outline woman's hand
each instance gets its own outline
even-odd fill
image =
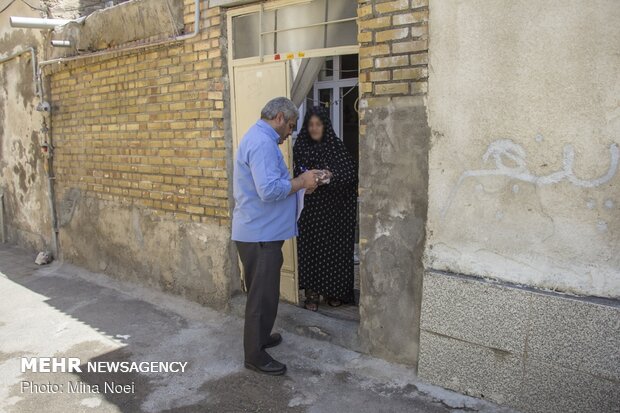
[[[319,177],[319,184],[321,185],[325,184],[329,184],[332,177],[333,177],[333,173],[330,171],[325,169],[321,171],[321,175]]]

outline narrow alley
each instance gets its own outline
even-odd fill
[[[55,263],[39,268],[30,253],[18,247],[0,244],[0,349],[0,411],[8,413],[17,412],[180,412],[396,412],[453,413],[465,411],[494,412],[513,412],[511,410],[427,384],[417,379],[410,368],[360,354],[326,342],[283,332],[284,343],[271,350],[273,354],[289,364],[289,373],[282,377],[268,377],[244,369],[242,361],[242,319],[232,315],[225,315],[186,300],[143,287],[113,280],[101,274],[92,273],[70,264]],[[83,364],[92,361],[116,362],[127,361],[188,362],[185,373],[154,374],[126,373],[50,373],[20,373],[20,358],[35,357],[79,357]],[[22,387],[24,381],[39,384],[65,384],[63,393],[35,393]],[[104,394],[104,382],[132,384],[135,392]],[[70,394],[67,384],[84,383],[79,391]],[[84,391],[85,385],[94,390],[96,384],[100,393]]]

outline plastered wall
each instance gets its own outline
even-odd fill
[[[4,195],[4,229],[7,242],[16,243],[33,250],[51,249],[51,221],[44,159],[40,153],[40,143],[42,139],[43,115],[35,110],[39,101],[37,96],[33,79],[32,54],[28,53],[0,64],[0,190]],[[0,14],[0,56],[4,57],[33,46],[39,54],[44,39],[40,32],[24,29],[11,29],[8,24],[8,16],[13,15],[39,17],[39,12],[33,10],[22,2],[14,2]]]
[[[499,1],[437,1],[430,4],[429,85],[428,114],[432,133],[429,174],[429,207],[425,264],[426,268],[492,278],[570,293],[620,298],[620,173],[619,169],[620,119],[620,6],[615,0],[565,2]]]

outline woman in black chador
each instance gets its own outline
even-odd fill
[[[354,302],[354,252],[357,196],[357,173],[353,159],[343,143],[335,134],[328,113],[318,106],[309,109],[294,146],[294,175],[298,176],[307,170],[317,169],[325,171],[324,184],[319,186],[313,193],[305,195],[304,206],[298,225],[299,229],[298,243],[299,287],[305,290],[306,299],[305,308],[316,312],[321,294],[331,307]]]

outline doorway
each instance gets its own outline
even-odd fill
[[[227,11],[228,31],[228,63],[231,86],[231,121],[233,140],[233,158],[240,140],[251,125],[258,119],[261,109],[268,100],[277,96],[288,96],[300,106],[300,115],[304,114],[309,100],[314,101],[314,88],[325,97],[331,92],[331,98],[323,101],[332,104],[332,120],[338,122],[337,132],[358,165],[358,137],[359,131],[356,107],[358,94],[357,77],[358,52],[357,33],[357,3],[349,0],[277,0]],[[283,248],[284,262],[281,277],[281,299],[296,304],[300,304],[299,280],[296,239],[286,241]],[[288,167],[292,170],[292,142],[290,138],[281,148]],[[353,306],[355,315],[348,316],[359,320],[358,308]],[[299,86],[298,80],[311,83]],[[340,313],[334,316],[347,318],[346,314]],[[332,78],[320,78],[322,72]],[[359,292],[359,280],[356,284]]]
[[[312,88],[305,100],[300,107],[300,120],[297,125],[300,130],[306,112],[310,106],[320,106],[325,108],[328,112],[336,134],[343,142],[347,150],[353,159],[356,172],[359,176],[359,119],[358,112],[359,90],[358,80],[359,72],[359,62],[357,54],[350,54],[326,57],[323,64],[314,80]],[[320,304],[318,312],[327,316],[349,320],[359,321],[359,309],[358,305],[360,292],[358,251],[359,253],[359,207],[354,213],[356,214],[354,259],[354,290],[355,302],[336,307],[330,307],[323,299]],[[303,303],[305,299],[304,291],[300,291],[299,301]]]

